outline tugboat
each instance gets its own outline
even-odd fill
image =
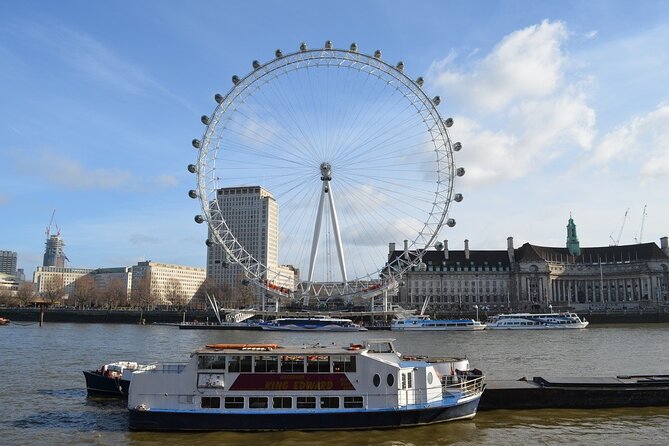
[[[404,356],[395,350],[392,339],[378,339],[345,346],[280,346],[276,344],[212,344],[195,351],[188,362],[157,364],[153,370],[138,370],[134,372],[128,401],[130,429],[160,431],[211,431],[342,430],[395,428],[474,418],[484,387],[484,377],[481,371],[470,368],[468,360],[460,358],[432,358],[421,356]]]
[[[88,396],[101,396],[108,397],[127,398],[133,371],[144,369],[150,369],[154,366],[141,365],[135,362],[125,361],[120,361],[103,365],[99,370],[82,371],[85,377]]]

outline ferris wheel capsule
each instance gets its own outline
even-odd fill
[[[462,167],[458,167],[456,171],[456,175],[460,177],[464,176],[465,172],[465,169]]]
[[[380,50],[376,50],[374,53],[374,58],[379,59],[381,59],[382,55],[381,51]]]
[[[194,190],[189,190],[188,194],[190,198],[195,199],[198,197],[197,192]]]
[[[260,67],[260,63],[256,60],[253,60],[252,62],[252,66],[254,70],[256,70]]]
[[[462,202],[463,200],[463,194],[459,193],[456,193],[454,196],[454,201],[458,202]]]
[[[281,50],[279,49],[278,48],[275,52],[275,57],[278,58],[282,58],[283,56],[283,54]]]
[[[304,42],[302,42],[299,47],[300,51],[304,52],[308,50],[307,44]]]
[[[396,66],[396,67],[399,71],[403,71],[404,67],[404,63],[401,61],[399,61]]]
[[[462,144],[459,142],[455,142],[452,147],[453,150],[456,151],[456,152],[461,150],[462,148]]]
[[[202,115],[201,118],[201,122],[205,125],[209,125],[210,123],[210,118],[206,115]]]
[[[197,167],[193,164],[188,164],[187,168],[188,172],[193,173],[197,173]]]
[[[454,120],[453,119],[449,117],[444,122],[447,128],[453,127],[451,126],[454,124]]]
[[[456,225],[456,221],[452,218],[448,218],[446,222],[447,226],[451,227],[451,228],[455,226]]]
[[[197,215],[194,217],[194,221],[199,224],[201,224],[205,221],[203,216],[201,215]]]
[[[421,87],[423,86],[424,82],[424,81],[423,77],[418,77],[416,80],[416,84]]]
[[[325,43],[325,49],[330,50],[334,47],[333,46],[332,41],[328,40]]]
[[[217,93],[217,94],[214,95],[214,98],[217,103],[220,104],[222,103],[224,99],[223,96]]]
[[[358,47],[356,43],[352,43],[350,46],[350,51],[352,52],[356,52],[358,51]]]
[[[432,100],[432,101],[436,107],[437,106],[440,104],[441,100],[439,96],[435,96]]]
[[[239,77],[237,75],[233,75],[232,77],[232,81],[234,85],[237,85],[240,81]]]
[[[201,142],[197,139],[193,139],[192,142],[192,146],[195,148],[199,149],[201,146]]]

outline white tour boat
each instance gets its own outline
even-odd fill
[[[522,313],[515,313],[513,314],[501,314],[489,317],[486,323],[486,329],[523,329],[527,330],[538,329],[581,329],[586,327],[589,323],[585,318],[581,319],[576,313],[548,313],[544,314]]]
[[[486,329],[486,325],[474,319],[431,319],[426,315],[415,315],[410,317],[394,319],[391,323],[390,328],[395,331],[473,331]]]
[[[365,327],[355,323],[351,319],[341,318],[337,318],[321,315],[314,315],[312,316],[279,318],[259,324],[261,329],[271,331],[367,331]]]
[[[377,429],[429,424],[474,417],[484,386],[484,377],[478,369],[470,370],[467,359],[417,357],[403,356],[395,350],[391,339],[378,339],[348,346],[304,346],[284,347],[274,344],[213,344],[195,351],[187,363],[159,364],[152,370],[141,370],[133,374],[128,402],[130,430],[196,431],[225,430],[239,431],[361,429]]]

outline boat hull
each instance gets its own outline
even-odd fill
[[[372,410],[361,410],[346,412],[290,412],[276,413],[241,411],[212,412],[192,411],[166,411],[129,409],[129,427],[133,430],[168,431],[270,431],[293,430],[353,430],[397,428],[431,424],[471,418],[475,416],[480,398],[478,396],[463,403],[452,406],[423,407],[412,409]]]
[[[110,378],[104,376],[98,371],[82,371],[85,377],[88,396],[96,396],[120,398],[127,398],[130,384],[129,380]]]
[[[352,332],[367,331],[367,329],[363,327],[344,327],[335,325],[329,326],[311,326],[291,325],[279,326],[265,325],[261,325],[261,329],[267,331],[312,331],[335,332]]]
[[[582,329],[586,328],[589,323],[585,321],[585,323],[566,324],[562,325],[554,324],[543,325],[533,326],[506,326],[502,325],[498,326],[490,324],[487,324],[486,329],[489,330],[561,330],[578,329]]]

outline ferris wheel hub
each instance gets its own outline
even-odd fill
[[[332,179],[331,174],[331,166],[328,162],[324,162],[320,164],[321,176],[321,180],[324,181],[329,181]]]

